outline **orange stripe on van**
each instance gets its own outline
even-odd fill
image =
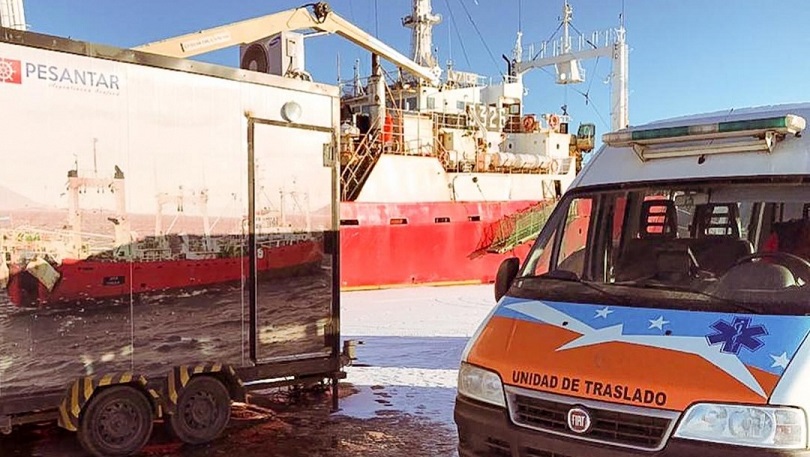
[[[697,355],[621,342],[605,343],[566,350],[557,350],[560,346],[579,337],[579,333],[540,323],[535,323],[498,316],[493,316],[470,352],[467,362],[497,371],[505,384],[576,397],[634,405],[682,411],[694,402],[709,401],[757,404],[764,404],[768,401],[728,374]],[[778,381],[778,376],[748,366],[769,397]],[[662,400],[665,395],[664,403],[646,402],[644,396],[656,395]]]

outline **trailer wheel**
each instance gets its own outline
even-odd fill
[[[137,452],[149,441],[153,427],[153,414],[151,404],[142,392],[133,387],[125,385],[116,385],[100,391],[90,399],[81,415],[77,432],[78,441],[86,451],[97,457],[109,457],[128,456]]]
[[[168,416],[166,422],[172,434],[182,441],[193,445],[207,443],[218,437],[226,427],[230,418],[230,412],[231,400],[229,392],[222,382],[212,376],[196,376],[191,379],[181,392],[178,399],[176,412]]]

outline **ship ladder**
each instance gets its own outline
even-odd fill
[[[536,238],[548,219],[556,204],[556,201],[544,201],[504,217],[492,223],[486,227],[477,247],[468,257],[472,259],[480,257],[488,253],[502,254]]]
[[[378,133],[372,138],[368,135],[356,150],[357,158],[355,162],[351,162],[341,169],[341,176],[342,200],[347,201],[353,201],[358,197],[374,166],[377,162],[382,152],[380,148],[375,147],[381,134]]]

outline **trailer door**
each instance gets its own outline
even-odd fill
[[[252,118],[248,120],[249,178],[249,242],[251,263],[249,285],[251,320],[251,357],[255,363],[329,356],[336,349],[338,302],[336,291],[337,258],[333,258],[336,248],[335,224],[336,210],[336,176],[331,161],[325,155],[325,145],[333,145],[333,131],[326,127],[287,124],[282,122]]]

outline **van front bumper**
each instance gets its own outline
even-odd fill
[[[458,431],[459,445],[459,457],[624,457],[632,456],[661,457],[729,457],[744,457],[748,456],[767,457],[775,456],[810,457],[810,450],[771,450],[741,446],[733,446],[670,438],[664,448],[655,452],[648,452],[614,446],[601,445],[544,433],[517,426],[512,423],[506,409],[473,401],[461,396],[456,397],[454,416]]]

